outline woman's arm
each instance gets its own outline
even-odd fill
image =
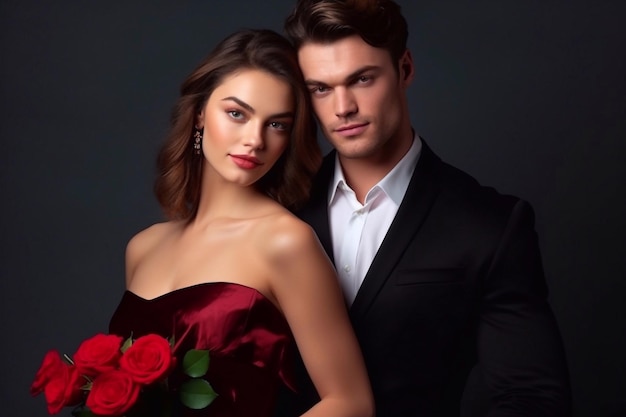
[[[279,222],[275,241],[271,245],[277,274],[272,279],[272,291],[290,326],[305,366],[322,400],[306,412],[303,416],[368,417],[374,416],[374,402],[362,355],[349,320],[344,299],[333,268],[312,229],[300,220],[290,219],[286,224]]]

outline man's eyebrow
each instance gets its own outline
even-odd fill
[[[233,96],[229,96],[224,98],[223,97],[222,101],[229,101],[227,100],[233,101],[247,110],[252,113],[256,113],[255,112],[254,108],[247,103]]]
[[[380,67],[375,65],[368,65],[359,68],[346,76],[344,79],[344,82],[348,82],[353,80],[368,71],[381,69]],[[313,79],[305,79],[305,83],[308,85],[322,86],[326,86],[328,85],[324,82]]]

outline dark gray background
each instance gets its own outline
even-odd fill
[[[292,0],[221,2],[45,2],[0,0],[0,97],[1,283],[2,351],[0,396],[1,416],[46,416],[43,398],[31,399],[27,390],[46,350],[54,348],[72,354],[82,340],[106,328],[123,290],[123,255],[126,242],[133,234],[161,218],[151,191],[156,150],[167,129],[169,113],[183,78],[220,38],[240,27],[269,27],[280,31]],[[503,192],[519,195],[532,203],[537,213],[537,225],[554,310],[560,323],[570,366],[577,417],[626,416],[626,319],[623,306],[626,287],[626,170],[624,166],[626,130],[625,1],[564,1],[405,1],[401,2],[410,25],[410,42],[418,74],[410,92],[413,124],[440,156]]]

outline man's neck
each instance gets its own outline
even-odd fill
[[[346,158],[339,155],[339,159],[344,177],[348,185],[355,193],[358,201],[363,204],[366,196],[369,191],[373,187],[389,173],[406,154],[410,148],[413,142],[414,134],[411,130],[409,135],[405,135],[405,138],[394,145],[394,149],[387,153],[383,151],[367,158]]]

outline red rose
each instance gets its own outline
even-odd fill
[[[42,364],[38,371],[32,384],[30,390],[31,395],[36,395],[40,394],[51,379],[60,375],[61,375],[64,364],[59,353],[55,350],[51,350],[45,354]]]
[[[92,377],[110,370],[116,369],[118,365],[121,354],[120,350],[123,340],[122,336],[98,334],[82,342],[74,356],[73,359],[80,372]]]
[[[114,370],[101,374],[94,380],[91,389],[86,401],[86,405],[94,414],[104,416],[119,416],[124,414],[134,405],[138,398],[140,391],[140,385],[134,382],[129,374],[120,370]]]
[[[54,350],[47,352],[31,386],[30,391],[32,395],[37,395],[44,391],[49,414],[57,414],[64,406],[75,405],[81,401],[83,394],[81,388],[85,381],[75,366],[70,366],[63,362],[58,352]]]
[[[124,353],[120,361],[120,368],[130,374],[137,383],[144,384],[150,384],[166,376],[175,365],[176,361],[168,341],[163,337],[153,334],[148,334],[137,339]]]
[[[65,406],[70,406],[78,404],[82,399],[84,393],[81,389],[85,382],[84,378],[80,375],[76,367],[63,364],[62,373],[57,377],[52,378],[45,386],[44,393],[46,400],[49,414],[57,414]]]

